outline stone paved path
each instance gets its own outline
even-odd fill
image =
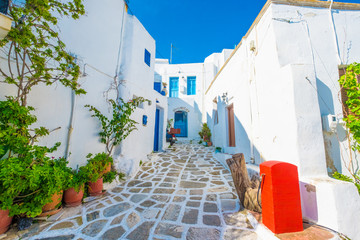
[[[79,239],[127,239],[131,240],[158,239],[204,239],[208,240],[217,239],[258,239],[245,214],[239,212],[240,206],[233,185],[231,175],[224,167],[213,158],[214,148],[209,148],[196,144],[179,144],[175,145],[172,149],[164,153],[155,154],[154,160],[145,164],[134,178],[109,191],[106,195],[101,198],[83,205],[81,209],[73,215],[49,225],[38,235],[24,238],[35,239],[52,239],[56,240]]]

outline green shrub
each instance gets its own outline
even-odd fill
[[[88,176],[87,171],[85,166],[83,166],[78,169],[74,170],[68,167],[67,170],[67,180],[63,190],[66,190],[72,188],[77,192],[79,192],[84,184],[87,182],[88,182]]]
[[[109,156],[105,153],[99,153],[92,157],[92,154],[88,154],[87,157],[88,159],[87,164],[85,167],[85,169],[88,181],[92,182],[96,182],[99,178],[103,177],[103,172],[107,167],[109,163],[113,164],[113,158]]]

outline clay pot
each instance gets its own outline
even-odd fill
[[[56,193],[52,196],[52,201],[44,206],[42,209],[43,213],[45,214],[46,212],[50,212],[56,209],[56,205],[57,206],[62,202],[63,192],[64,191],[60,191],[62,192]],[[50,213],[49,215],[51,215]]]
[[[93,182],[88,182],[89,190],[90,197],[91,196],[98,196],[102,194],[103,186],[103,178],[98,179],[97,181],[92,183]]]
[[[79,191],[80,192],[76,192],[74,188],[71,188],[69,189],[64,192],[64,201],[67,207],[73,207],[78,206],[82,204],[82,200],[84,193],[84,185],[82,185]]]
[[[207,146],[212,146],[212,142],[207,142]]]
[[[9,217],[9,210],[0,210],[0,235],[4,233],[8,230],[13,218],[14,217]]]
[[[106,168],[102,173],[102,175],[103,175],[111,171],[111,163],[109,162]]]

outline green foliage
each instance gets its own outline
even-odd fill
[[[360,195],[360,182],[355,180],[355,181],[351,178],[345,175],[341,174],[337,172],[336,171],[333,175],[334,178],[340,180],[348,182],[354,183],[358,190],[358,191]],[[358,177],[360,177],[360,172],[357,173]]]
[[[143,163],[142,160],[140,160],[139,165],[140,166],[142,166]]]
[[[87,170],[85,166],[83,166],[78,169],[74,170],[68,167],[66,170],[66,174],[67,178],[66,185],[65,183],[64,190],[66,190],[72,188],[77,192],[79,192],[85,183],[88,182],[88,177]]]
[[[130,118],[132,114],[139,105],[145,101],[149,102],[150,101],[141,97],[137,97],[125,103],[120,97],[120,104],[117,104],[114,100],[110,100],[112,108],[112,118],[110,119],[103,114],[96,108],[89,105],[84,106],[90,109],[88,110],[93,113],[92,117],[96,117],[101,123],[100,141],[106,145],[106,151],[110,156],[114,147],[120,144],[123,140],[127,138],[132,131],[137,130],[136,125],[138,123]]]
[[[199,140],[198,144],[202,144],[204,142],[201,140]]]
[[[173,121],[173,119],[168,119],[167,122],[167,129],[168,129],[172,128],[173,124],[174,119]]]
[[[117,172],[113,171],[111,171],[109,172],[105,174],[104,174],[103,178],[103,182],[105,183],[109,183],[113,182],[116,178],[117,174]]]
[[[202,130],[198,133],[201,138],[202,139],[207,142],[210,141],[211,137],[211,131],[208,126],[207,123],[203,123],[202,128]]]
[[[347,105],[350,111],[350,114],[344,118],[344,120],[351,134],[354,141],[353,149],[360,152],[360,84],[357,78],[360,74],[360,63],[353,63],[347,67],[345,75],[340,78],[339,82],[342,88],[344,88],[347,94],[348,99],[345,104]]]
[[[45,157],[42,159],[38,159],[34,160],[29,158],[23,159],[13,157],[11,158],[7,158],[0,161],[0,209],[6,209],[10,210],[10,216],[17,215],[30,217],[34,217],[38,215],[42,212],[42,207],[47,203],[51,202],[52,195],[63,190],[63,187],[67,180],[66,169],[67,162],[64,158],[52,159]]]
[[[80,69],[76,62],[74,57],[66,51],[65,45],[59,37],[57,25],[58,21],[58,17],[68,16],[74,19],[78,19],[80,15],[85,13],[84,7],[81,0],[25,0],[23,5],[15,5],[13,1],[10,1],[9,14],[13,19],[13,27],[5,38],[0,41],[0,49],[7,54],[9,64],[1,65],[0,70],[1,82],[17,86],[17,94],[16,99],[24,107],[27,103],[27,95],[33,87],[40,83],[51,85],[57,82],[74,90],[76,94],[82,94],[86,92],[78,86],[78,80],[80,73]],[[16,64],[10,64],[13,60]]]
[[[105,153],[99,153],[92,157],[92,154],[88,154],[87,157],[88,159],[87,164],[85,167],[86,174],[88,181],[92,182],[96,182],[99,178],[103,177],[103,173],[107,167],[109,163],[113,164],[113,158]]]
[[[14,99],[9,97],[6,101],[0,101],[0,157],[4,157],[4,154],[8,152],[8,157],[10,158],[15,154],[19,155],[23,157],[32,151],[34,147],[32,145],[36,142],[38,137],[44,136],[49,134],[49,131],[43,127],[32,129],[29,128],[32,124],[36,122],[37,118],[33,115],[31,113],[35,108],[22,106]]]

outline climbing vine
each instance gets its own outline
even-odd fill
[[[345,73],[339,80],[340,85],[342,89],[346,91],[347,98],[346,102],[342,103],[344,109],[348,109],[347,113],[344,117],[344,120],[349,131],[349,136],[352,150],[356,152],[360,152],[360,63],[354,63],[349,65],[346,69]],[[360,171],[352,168],[352,166],[349,166],[348,169],[350,173],[353,177],[355,181],[354,183],[359,187],[360,181]],[[333,176],[338,179],[342,179],[345,177],[342,175],[337,173]]]

